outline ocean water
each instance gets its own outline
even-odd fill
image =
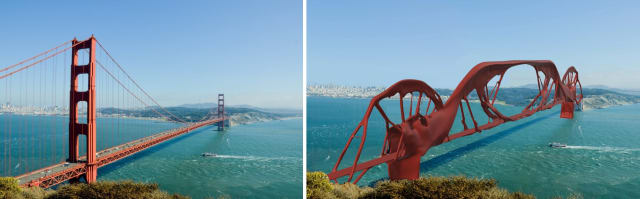
[[[640,122],[640,104],[579,112],[575,112],[574,119],[563,119],[559,117],[560,107],[537,113],[527,118],[504,124],[495,128],[433,147],[421,158],[421,176],[461,176],[496,179],[500,187],[513,191],[518,191],[535,195],[539,198],[564,197],[576,193],[588,198],[640,198]],[[316,97],[308,97],[307,105],[308,127],[307,147],[308,171],[319,171],[330,172],[351,133],[362,119],[369,103],[367,99],[351,99]],[[367,139],[360,162],[374,158],[379,155],[384,137],[384,121],[375,111],[370,120]],[[376,182],[387,177],[387,165],[378,165],[368,172],[358,184],[370,186]],[[397,100],[387,100],[381,104],[392,120],[399,121],[399,104]],[[355,138],[340,168],[351,166],[360,139]],[[502,112],[510,115],[521,111],[522,107],[504,105],[497,108]],[[477,104],[472,103],[472,109],[479,124],[485,123],[488,119],[480,117],[482,111]],[[552,142],[567,144],[567,148],[552,148],[547,145]],[[460,131],[463,127],[456,121],[452,133]]]
[[[197,198],[228,196],[235,198],[300,198],[302,194],[302,119],[290,119],[256,123],[231,127],[222,132],[217,131],[217,127],[211,126],[199,129],[106,166],[98,169],[98,180],[130,180],[142,182],[157,183],[160,188],[171,193],[177,193]],[[10,138],[3,139],[3,142],[12,142],[12,166],[2,165],[3,176],[9,171],[14,176],[27,170],[24,165],[29,165],[30,169],[37,168],[66,159],[67,126],[69,118],[61,117],[1,115],[3,136],[9,127],[13,130]],[[98,141],[100,149],[136,138],[179,126],[178,124],[158,121],[128,119],[98,118]],[[23,149],[30,146],[40,146],[53,148],[41,154],[36,150],[32,152]],[[50,121],[40,123],[40,127],[29,127],[23,124],[32,121]],[[203,152],[216,153],[217,157],[201,157]],[[50,140],[40,143],[34,140]],[[22,156],[22,163],[17,161]]]
[[[235,198],[300,198],[302,194],[302,119],[290,119],[236,126],[227,129],[223,132],[218,132],[217,127],[212,126],[198,130],[130,157],[125,160],[107,166],[99,170],[99,180],[115,180],[130,179],[137,181],[158,183],[161,188],[172,193],[178,193],[197,198],[228,196]],[[203,152],[217,153],[217,157],[200,157]]]
[[[0,138],[1,142],[0,151],[1,157],[3,161],[0,165],[0,175],[5,176],[14,176],[18,175],[64,161],[68,156],[68,128],[69,118],[64,116],[23,115],[5,114],[0,114]],[[125,118],[97,118],[97,149],[98,151],[157,133],[179,127],[182,124],[160,121]],[[85,136],[79,136],[79,152],[81,156],[85,154],[86,150],[86,141]],[[85,118],[80,118],[81,122]]]

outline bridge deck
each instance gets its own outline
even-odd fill
[[[201,127],[221,121],[221,118],[214,119],[192,124],[185,127],[170,130],[159,133],[106,149],[97,152],[96,156],[98,167],[104,166],[121,159],[163,142]],[[61,183],[70,179],[78,177],[85,173],[86,156],[82,156],[77,163],[63,162],[24,174],[16,177],[20,185],[25,186],[39,186],[45,188]]]

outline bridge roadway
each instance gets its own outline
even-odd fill
[[[188,126],[166,131],[142,138],[120,145],[96,152],[96,164],[100,167],[104,166],[139,152],[163,142],[201,127],[219,122],[223,120],[223,118],[215,118],[213,119],[196,123],[192,123]],[[85,167],[86,163],[86,156],[82,156],[77,163],[63,162],[18,176],[16,178],[21,186],[27,187],[38,186],[43,188],[47,188],[78,177],[86,173]],[[229,119],[226,116],[224,120]]]

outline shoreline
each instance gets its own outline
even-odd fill
[[[604,104],[599,105],[595,105],[588,103],[585,104],[585,100],[586,102],[591,101],[592,97],[584,97],[582,103],[583,103],[583,107],[582,111],[589,111],[601,109],[605,109],[613,107],[624,106],[629,105],[640,104],[640,103],[636,102],[620,102]],[[371,100],[372,97],[367,97],[359,96],[355,97],[347,96],[337,96],[317,95],[308,95],[307,97],[333,98],[336,99],[354,99]],[[496,104],[507,106],[516,106],[518,105],[508,104],[500,100],[496,100]],[[396,100],[400,99],[395,95],[390,98],[386,98],[384,99]],[[479,103],[479,100],[475,99],[470,99],[469,102],[472,103]],[[445,103],[448,96],[441,96]]]
[[[144,120],[153,121],[157,121],[173,123],[178,123],[180,122],[165,119],[161,118],[143,117],[138,117],[116,116],[107,116],[101,115],[103,116],[99,116],[96,118],[108,118],[127,119]],[[234,123],[236,124],[230,124],[230,126],[234,126],[264,122],[283,120],[301,119],[304,117],[300,116],[287,116],[289,117],[285,117],[273,119],[261,119],[244,122]],[[41,116],[47,116],[60,117],[69,118],[68,114],[38,114],[18,113],[14,113],[2,112],[0,115],[9,115],[30,116],[34,117]],[[232,120],[233,115],[231,115],[229,121]]]
[[[303,119],[303,117],[301,116],[291,116],[289,117],[285,117],[274,119],[270,119],[256,120],[247,122],[235,123],[235,124],[231,122],[231,120],[234,118],[230,118],[230,125],[229,125],[230,127],[244,125],[259,123],[274,121],[283,120],[283,121],[286,120],[299,119]]]

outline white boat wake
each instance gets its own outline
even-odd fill
[[[609,147],[605,146],[601,147],[593,146],[574,146],[568,145],[565,147],[562,148],[573,149],[592,150],[606,152],[623,152],[627,153],[632,152],[636,152],[640,151],[640,148],[635,148],[615,147]]]
[[[238,159],[250,161],[262,161],[281,160],[286,160],[295,158],[293,157],[271,157],[251,156],[247,156],[229,155],[215,155],[207,158],[212,158],[231,159]]]

